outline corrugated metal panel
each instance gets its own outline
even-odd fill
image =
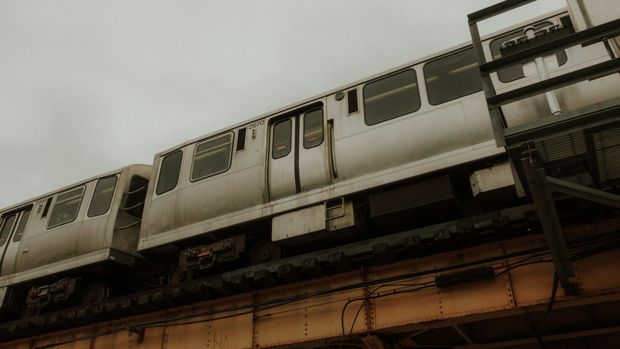
[[[601,182],[605,182],[620,179],[620,127],[598,132],[593,134],[594,150],[596,157]],[[573,133],[535,142],[536,148],[543,162],[548,163],[565,160],[579,156],[586,156],[587,154],[584,131],[579,131]],[[569,181],[586,185],[591,185],[593,181],[589,173],[573,174],[561,177]]]
[[[536,142],[536,147],[540,150],[540,154],[544,161],[547,162],[555,161],[586,153],[586,147],[583,132],[578,132],[562,136]]]

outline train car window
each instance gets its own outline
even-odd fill
[[[111,176],[109,177],[103,178],[98,181],[94,191],[93,197],[92,197],[87,215],[89,217],[93,217],[105,214],[109,210],[112,200],[117,181],[117,176]]]
[[[365,121],[367,125],[373,125],[417,111],[421,106],[416,73],[414,70],[409,69],[380,79],[369,83],[363,88],[364,103]]]
[[[0,246],[3,246],[6,242],[9,236],[9,234],[13,227],[17,214],[15,214],[15,213],[5,217],[2,221],[2,225],[0,228]]]
[[[471,48],[428,62],[424,67],[425,80],[428,93],[429,101],[432,105],[436,105],[468,95],[482,90],[481,82],[476,59],[472,48]]]
[[[232,150],[232,134],[229,133],[219,137],[211,139],[197,145],[195,149],[191,175],[191,180],[199,180],[220,173],[227,171],[230,166]]]
[[[292,136],[291,133],[292,126],[292,122],[290,118],[277,122],[273,127],[272,157],[275,159],[281,158],[286,156],[290,153],[291,149]]]
[[[498,71],[498,77],[501,82],[506,83],[520,79],[525,76],[522,64],[518,64]],[[494,59],[501,58],[501,53],[500,51],[502,43],[524,35],[522,28],[511,32],[508,34],[493,40],[490,44],[490,48]],[[565,64],[567,61],[567,56],[565,50],[560,50],[555,53],[560,66]],[[535,31],[552,25],[554,24],[550,22],[542,22],[534,25]]]
[[[21,217],[14,235],[13,240],[15,242],[17,242],[21,240],[27,223],[31,212],[31,208],[25,209],[27,210],[22,211]]]
[[[323,109],[317,109],[304,114],[304,120],[303,118],[304,125],[303,144],[305,149],[309,149],[318,146],[323,143],[324,134],[323,125]]]
[[[156,189],[156,194],[159,195],[169,191],[176,187],[178,181],[181,162],[183,154],[182,151],[179,150],[164,157],[161,162],[160,171]]]
[[[83,195],[84,191],[84,186],[64,192],[58,195],[53,207],[47,227],[49,228],[56,227],[60,225],[68,223],[74,220],[77,216]]]
[[[350,114],[358,112],[359,109],[358,104],[358,98],[357,89],[354,89],[347,92],[348,112]]]

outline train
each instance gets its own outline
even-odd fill
[[[59,189],[0,210],[0,317],[4,319],[30,315],[71,304],[95,304],[115,294],[151,287],[181,283],[199,276],[245,265],[258,264],[351,241],[474,214],[524,201],[524,193],[504,148],[496,143],[471,43],[465,43],[266,114],[156,153],[152,165],[131,165]],[[568,10],[560,10],[486,36],[483,43],[487,59],[501,57],[504,48],[523,39],[525,30],[533,30],[538,37],[571,24]],[[560,109],[570,110],[620,96],[619,76],[608,76],[555,90]],[[583,47],[572,47],[543,58],[551,77],[610,59],[610,52],[601,42]],[[516,127],[556,112],[543,94],[504,106],[505,125]],[[492,76],[497,92],[509,91],[542,79],[533,61],[502,70]],[[620,174],[613,171],[606,180],[618,179]]]

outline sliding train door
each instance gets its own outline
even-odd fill
[[[1,253],[0,266],[0,275],[5,275],[13,273],[15,270],[15,266],[19,245],[31,212],[31,207],[28,207],[19,211],[6,215],[0,223],[0,249]]]
[[[269,190],[270,200],[274,200],[328,184],[331,180],[329,170],[328,150],[325,138],[326,119],[322,105],[316,105],[282,117],[275,117],[270,124],[269,161]]]

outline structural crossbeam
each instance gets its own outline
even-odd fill
[[[610,193],[595,189],[575,183],[551,177],[546,178],[550,190],[562,193],[571,196],[576,197],[608,206],[620,209],[620,196]]]
[[[620,58],[616,58],[608,61],[590,66],[555,77],[551,78],[519,88],[498,95],[487,97],[487,103],[489,108],[494,108],[524,99],[546,92],[587,80],[601,77],[615,73],[620,72]]]
[[[511,10],[522,6],[537,0],[506,0],[501,2],[478,11],[472,13],[468,15],[469,24],[478,22]]]
[[[505,142],[508,147],[514,145],[518,146],[529,141],[543,139],[551,134],[557,135],[587,126],[589,128],[601,126],[608,127],[616,123],[620,122],[620,97],[591,106],[565,112],[558,116],[551,116],[539,119],[530,123],[511,127],[505,129],[504,134]]]

